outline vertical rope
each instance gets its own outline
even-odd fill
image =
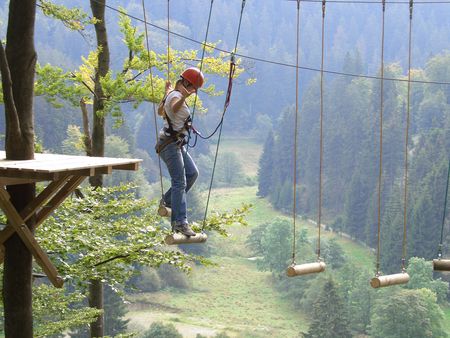
[[[167,0],[167,80],[170,81],[170,0]]]
[[[206,225],[206,219],[208,211],[210,199],[211,192],[214,179],[215,172],[220,144],[222,132],[224,115],[230,102],[232,82],[234,76],[235,66],[235,54],[234,54],[237,50],[238,43],[240,32],[243,13],[245,6],[246,0],[242,0],[242,3],[238,28],[237,35],[233,52],[231,55],[230,66],[229,80],[227,94],[224,105],[220,126],[217,144],[215,154],[212,173],[210,182],[209,186],[207,199],[203,221],[202,228],[203,232]]]
[[[199,69],[202,73],[205,54],[206,47],[208,39],[210,25],[212,13],[213,4],[214,0],[211,0],[209,12],[207,25],[204,42],[203,45],[201,58],[200,65]],[[194,120],[196,110],[197,100],[198,96],[196,95],[195,95],[192,112],[192,122],[193,124]],[[189,151],[190,144],[191,132],[189,131],[187,146],[186,145],[187,151]],[[195,144],[197,142],[194,142],[194,146]]]
[[[409,30],[408,61],[408,70],[407,93],[407,109],[405,139],[405,158],[404,181],[404,205],[403,216],[404,222],[403,231],[402,254],[402,270],[405,270],[406,255],[407,235],[407,203],[408,181],[408,144],[409,138],[410,116],[410,103],[411,81],[411,69],[412,47],[412,29],[413,7],[413,0],[410,0],[409,5]]]
[[[298,122],[299,100],[299,53],[300,13],[300,0],[297,0],[297,20],[296,43],[296,83],[295,106],[295,123],[294,130],[295,128],[294,141],[294,154],[293,177],[293,224],[292,257],[292,265],[295,265],[296,253],[296,216],[297,194],[297,155],[298,127]]]
[[[324,90],[323,86],[324,64],[324,44],[325,24],[326,4],[326,0],[322,0],[322,27],[321,50],[321,58],[320,81],[320,145],[319,184],[319,195],[318,218],[318,238],[317,257],[320,262],[321,246],[321,227],[322,205],[322,190],[323,168],[323,108],[324,104],[323,95]]]
[[[440,259],[442,256],[443,238],[444,230],[446,215],[447,204],[450,176],[450,159],[449,157],[447,176],[446,187],[445,194],[444,207],[442,221],[441,228],[440,241],[438,251],[438,258]]]
[[[147,20],[145,6],[145,0],[142,0],[142,6],[143,10],[144,22],[146,42],[146,46],[148,55],[149,71],[150,72],[151,96],[154,100],[155,97],[154,92],[154,85],[150,55],[149,40],[148,35]],[[160,175],[161,196],[164,197],[164,190],[162,174],[161,158],[158,153],[159,177]],[[158,135],[157,116],[155,102],[152,102],[154,119],[155,130],[155,134],[156,142],[158,142]]]
[[[385,7],[386,2],[383,0],[382,3],[382,23],[381,46],[381,58],[380,91],[380,119],[379,152],[379,164],[378,187],[378,221],[377,248],[376,271],[377,277],[380,273],[380,255],[381,221],[381,195],[382,173],[382,166],[383,144],[383,121],[384,99],[384,57],[385,15]]]

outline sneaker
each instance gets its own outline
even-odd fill
[[[190,228],[189,224],[185,223],[183,224],[178,224],[173,226],[173,230],[174,232],[178,232],[184,235],[189,237],[194,236],[197,234]]]

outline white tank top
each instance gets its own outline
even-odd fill
[[[165,111],[171,122],[172,128],[176,131],[181,131],[184,127],[185,121],[190,115],[190,111],[188,107],[185,102],[175,114],[171,108],[171,101],[175,98],[183,98],[182,94],[180,92],[173,90],[175,91],[170,92],[167,97],[164,105]],[[164,127],[169,128],[169,124],[168,124],[167,120],[164,120]]]

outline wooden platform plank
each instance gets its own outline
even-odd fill
[[[6,160],[5,151],[0,151],[0,177],[15,177],[26,178],[23,173],[25,172],[35,175],[30,178],[37,178],[40,176],[36,173],[48,174],[60,172],[75,172],[79,170],[92,168],[97,169],[103,168],[107,171],[110,166],[114,169],[129,170],[137,170],[141,161],[140,159],[119,158],[99,157],[77,156],[72,155],[46,154],[35,153],[35,160],[22,160],[24,161]],[[13,176],[15,172],[20,176]]]

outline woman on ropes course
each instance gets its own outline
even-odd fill
[[[155,147],[157,152],[166,165],[171,178],[171,186],[162,198],[160,204],[171,209],[171,224],[173,232],[178,232],[189,237],[197,235],[189,225],[187,215],[187,208],[186,193],[191,189],[197,178],[199,173],[196,165],[192,158],[186,149],[187,139],[189,132],[192,127],[190,109],[184,101],[191,95],[197,92],[198,89],[202,87],[204,80],[203,74],[198,68],[190,67],[185,70],[181,73],[180,78],[176,83],[173,89],[169,80],[166,84],[166,94],[158,108],[158,114],[163,116],[164,120],[164,125],[159,134],[159,139]]]

